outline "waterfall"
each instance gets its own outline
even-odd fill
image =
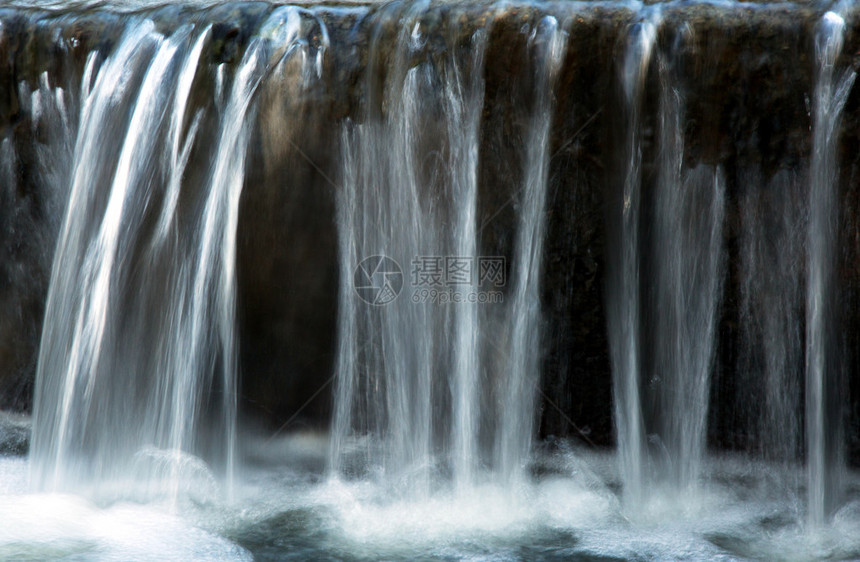
[[[554,18],[548,17],[540,22],[530,39],[535,53],[534,85],[537,96],[529,125],[526,143],[526,178],[521,194],[521,206],[513,265],[512,298],[510,305],[510,353],[506,375],[505,397],[502,405],[496,465],[509,478],[521,478],[524,474],[534,431],[536,390],[539,386],[541,333],[540,278],[542,271],[547,191],[549,177],[550,131],[553,114],[553,102],[552,89],[565,55],[567,35]]]
[[[109,319],[111,290],[116,288],[114,264],[120,260],[120,237],[131,219],[123,216],[130,194],[140,198],[130,187],[151,169],[146,159],[155,153],[150,132],[160,125],[167,99],[168,72],[184,36],[170,42],[154,32],[151,22],[131,26],[114,54],[99,70],[83,108],[75,149],[70,198],[53,269],[40,355],[35,405],[36,431],[33,445],[37,485],[50,489],[60,488],[68,478],[81,477],[93,470],[75,449],[96,441],[97,447],[105,442],[91,434],[112,429],[117,420],[110,418],[127,414],[125,402],[100,395],[110,383],[109,372],[120,366],[109,364],[113,358],[101,356],[101,350],[119,330],[116,319]],[[128,131],[124,139],[103,147],[102,142],[112,128]],[[106,195],[93,188],[103,183],[112,186]],[[95,64],[94,56],[87,63]],[[136,92],[139,99],[130,99]]]
[[[237,224],[246,166],[246,156],[255,116],[254,94],[269,65],[300,57],[300,80],[307,80],[308,53],[297,8],[274,10],[262,27],[265,36],[252,40],[234,69],[228,97],[216,109],[191,106],[192,88],[211,87],[211,71],[203,66],[201,54],[210,37],[210,28],[186,25],[165,36],[148,20],[130,20],[116,48],[103,62],[97,53],[90,54],[84,75],[81,120],[75,143],[70,197],[54,260],[37,377],[32,463],[34,485],[47,490],[87,490],[115,494],[115,482],[134,478],[130,493],[146,497],[165,494],[176,501],[191,477],[210,470],[195,457],[201,457],[231,483],[235,466],[238,341],[235,335]],[[197,133],[203,125],[216,131],[211,145]],[[185,173],[192,164],[207,171],[200,180]]]
[[[709,404],[709,388],[715,346],[718,305],[722,294],[723,259],[722,236],[725,203],[724,180],[719,166],[700,165],[690,170],[684,170],[684,94],[671,60],[660,57],[660,154],[656,193],[652,258],[655,270],[651,292],[655,325],[650,340],[654,356],[654,366],[648,375],[652,406],[648,415],[650,424],[657,431],[648,438],[656,445],[659,470],[672,486],[684,490],[696,488],[705,446],[705,426]]]
[[[533,55],[535,100],[527,128],[525,167],[510,294],[503,321],[505,372],[484,374],[482,335],[492,331],[485,323],[500,321],[479,312],[481,293],[463,293],[480,289],[477,269],[452,292],[445,293],[433,275],[451,275],[451,264],[463,260],[477,268],[481,261],[477,222],[480,131],[483,102],[483,56],[489,30],[477,30],[459,45],[450,34],[445,54],[437,57],[421,23],[422,7],[400,16],[396,55],[381,93],[369,80],[366,122],[347,124],[343,137],[343,184],[338,199],[341,275],[337,385],[330,459],[334,475],[354,475],[379,468],[410,494],[427,495],[433,486],[432,474],[449,473],[455,488],[464,489],[481,480],[484,465],[505,480],[521,477],[527,467],[534,430],[535,398],[540,366],[540,281],[553,102],[552,87],[564,56],[565,33],[554,17],[546,17],[533,27],[527,47]],[[380,47],[374,44],[368,76],[374,79]],[[378,300],[390,286],[404,293],[386,303]],[[372,299],[366,291],[374,287],[383,292]],[[484,376],[499,380],[495,389]]]
[[[659,91],[656,181],[646,215],[643,208],[642,183],[642,132],[643,90],[657,35],[657,21],[643,21],[631,27],[621,75],[626,111],[625,170],[617,220],[609,281],[609,329],[614,377],[614,408],[625,499],[633,509],[641,505],[646,487],[661,483],[677,491],[695,490],[704,451],[710,380],[715,346],[718,306],[722,290],[722,227],[724,219],[725,180],[719,167],[701,165],[687,171],[684,159],[684,93],[673,51],[657,53]],[[642,237],[642,220],[649,219],[648,236]],[[682,45],[686,37],[682,29],[678,39]],[[644,332],[645,321],[653,328]]]
[[[620,200],[616,205],[620,207],[620,216],[611,222],[611,232],[615,235],[609,267],[607,310],[613,374],[613,397],[621,476],[624,483],[624,495],[628,503],[638,504],[641,500],[646,460],[644,456],[645,441],[640,382],[641,359],[640,340],[640,230],[642,165],[641,120],[643,89],[656,38],[657,26],[653,21],[645,21],[634,26],[628,37],[621,77],[626,112],[625,151],[626,168]]]
[[[818,25],[815,37],[815,52],[817,67],[813,106],[813,144],[810,168],[810,190],[809,207],[806,321],[806,432],[807,454],[808,517],[810,525],[821,525],[832,512],[840,498],[840,476],[842,460],[842,370],[836,338],[837,333],[836,292],[839,287],[835,280],[837,229],[839,219],[838,198],[838,168],[836,154],[841,113],[856,76],[852,70],[836,71],[836,64],[842,49],[845,20],[838,13],[831,11],[826,13]]]
[[[447,136],[450,140],[449,155],[451,163],[451,198],[455,203],[451,222],[453,237],[450,243],[454,256],[477,256],[477,194],[480,123],[484,94],[483,73],[487,31],[476,33],[472,56],[467,65],[458,64],[455,53],[451,66],[451,76],[444,89],[447,119]],[[479,467],[478,459],[479,449],[478,437],[480,413],[479,394],[480,372],[478,303],[462,303],[453,310],[451,343],[453,364],[451,390],[452,412],[451,436],[452,450],[452,471],[455,484],[462,488],[472,483]]]
[[[373,438],[364,449],[363,465],[379,467],[404,482],[405,490],[428,494],[436,441],[451,440],[452,468],[457,478],[467,483],[475,467],[475,400],[477,369],[477,315],[470,304],[450,312],[438,303],[414,298],[408,286],[418,286],[421,275],[433,275],[433,287],[439,285],[442,263],[447,256],[473,256],[476,246],[475,220],[477,129],[483,100],[481,75],[484,34],[473,34],[464,49],[452,47],[450,55],[434,59],[421,22],[422,8],[418,5],[399,18],[396,53],[383,91],[377,92],[373,83],[386,36],[371,45],[366,122],[349,124],[344,132],[342,186],[338,197],[341,262],[340,342],[331,465],[337,473],[347,468],[342,453],[353,432]],[[452,393],[451,437],[441,434],[445,426],[434,403],[447,391]],[[355,292],[365,287],[394,290],[364,302]],[[442,225],[448,219],[454,227],[449,240]],[[382,33],[384,20],[376,24],[376,33]],[[447,378],[450,391],[438,379]],[[451,159],[446,167],[441,154]],[[425,267],[423,255],[432,267]]]
[[[201,0],[174,5],[142,0],[8,0],[0,15],[0,557],[277,558],[851,559],[860,557],[860,361],[860,179],[860,92],[853,90],[860,59],[860,4],[759,1],[536,2],[531,0],[330,1],[290,4]]]

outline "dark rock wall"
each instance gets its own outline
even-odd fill
[[[613,443],[612,408],[604,291],[608,214],[620,204],[618,187],[623,178],[623,107],[619,80],[629,26],[645,16],[617,4],[512,4],[501,10],[478,2],[465,7],[434,6],[421,19],[440,54],[479,27],[488,27],[481,147],[479,207],[480,249],[483,255],[512,255],[528,110],[532,103],[528,33],[545,13],[554,13],[570,32],[566,58],[557,87],[550,165],[549,206],[542,289],[545,320],[540,429],[542,436],[573,436],[598,447]],[[273,76],[258,90],[258,120],[250,151],[239,226],[239,300],[243,413],[270,427],[322,427],[328,423],[336,342],[338,268],[334,200],[338,187],[342,121],[366,119],[368,97],[385,83],[388,58],[407,3],[308,7],[326,28],[330,41],[323,63],[323,81],[306,91]],[[656,175],[660,59],[669,64],[687,103],[684,117],[685,167],[720,164],[726,177],[727,208],[724,232],[727,261],[709,420],[709,440],[716,447],[749,449],[760,437],[749,423],[762,389],[746,374],[740,314],[740,206],[743,194],[771,185],[773,177],[786,173],[804,185],[811,148],[810,100],[814,87],[813,27],[824,11],[802,5],[774,3],[728,7],[666,4],[644,98],[643,148],[645,217]],[[28,410],[52,253],[61,218],[71,149],[48,152],[66,157],[48,158],[38,148],[63,136],[44,121],[34,122],[29,105],[20,99],[21,83],[37,91],[43,73],[66,93],[72,131],[77,119],[79,86],[87,54],[94,49],[107,54],[130,16],[105,9],[68,12],[0,9],[0,135],[15,152],[0,188],[0,409]],[[860,458],[860,221],[860,87],[855,86],[844,112],[839,157],[841,165],[840,282],[850,451],[856,463]],[[236,65],[256,27],[273,8],[265,3],[231,3],[205,9],[164,7],[149,14],[165,32],[183,21],[212,23],[212,37],[200,71],[211,78],[218,64]],[[860,21],[851,15],[840,66],[853,66],[860,51]],[[204,108],[214,93],[201,85],[193,90],[192,105]],[[456,26],[445,13],[457,9]],[[806,278],[801,262],[795,275]]]

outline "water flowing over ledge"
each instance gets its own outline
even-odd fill
[[[857,466],[860,462],[860,224],[857,220],[860,96],[853,87],[860,49],[860,13],[851,3],[593,2],[190,3],[178,5],[82,2],[70,5],[19,2],[0,8],[0,311],[0,408],[33,412],[29,458],[0,457],[4,509],[20,514],[0,537],[0,554],[102,552],[109,558],[146,556],[147,547],[122,541],[133,517],[188,530],[165,548],[202,556],[313,556],[570,557],[850,557],[860,555]],[[27,418],[1,413],[0,454],[27,449]],[[95,522],[116,516],[116,531],[62,530],[64,514]],[[27,522],[45,509],[57,513],[53,534],[31,534]]]

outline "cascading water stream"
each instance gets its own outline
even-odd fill
[[[641,135],[641,119],[643,89],[656,39],[657,25],[650,20],[635,25],[628,38],[621,77],[627,114],[625,146],[626,167],[620,201],[620,216],[613,224],[614,239],[612,258],[610,262],[608,308],[609,339],[613,372],[613,395],[615,423],[618,438],[619,460],[626,501],[635,505],[641,502],[646,469],[644,424],[640,388],[641,353],[640,348],[640,258],[641,170],[642,158]]]
[[[480,30],[468,38],[468,49],[451,40],[450,55],[434,59],[424,51],[432,47],[422,33],[422,23],[411,18],[401,18],[397,56],[380,99],[369,98],[367,123],[349,125],[344,135],[343,188],[338,200],[341,271],[340,343],[331,463],[334,474],[355,473],[357,461],[345,453],[360,435],[370,440],[359,446],[361,461],[370,467],[379,466],[418,498],[432,489],[432,472],[449,469],[454,487],[463,491],[486,477],[478,469],[489,465],[504,481],[524,476],[534,431],[535,393],[539,368],[540,284],[550,133],[553,110],[552,88],[564,56],[566,34],[554,18],[546,17],[533,29],[528,48],[533,53],[536,97],[528,127],[521,209],[513,264],[511,301],[507,306],[507,368],[500,375],[497,421],[489,425],[489,390],[482,376],[480,335],[487,330],[477,304],[465,291],[477,289],[477,275],[458,287],[450,303],[425,302],[419,287],[444,270],[427,271],[428,263],[440,267],[462,258],[478,263],[477,205],[480,117],[483,107],[483,54],[487,31]],[[367,303],[356,295],[352,286],[385,288],[394,277],[413,290],[388,303]],[[446,155],[443,169],[438,160],[421,158],[419,154]],[[410,275],[400,276],[399,264],[410,264]],[[378,115],[377,103],[389,108],[387,114]],[[450,405],[448,411],[440,410],[439,402]],[[490,440],[480,437],[489,430]]]
[[[116,50],[101,65],[93,54],[84,75],[84,104],[75,152],[71,195],[55,258],[39,365],[32,462],[34,485],[49,490],[104,488],[112,494],[115,482],[135,478],[134,493],[146,497],[165,494],[175,502],[189,477],[199,477],[210,470],[194,456],[200,455],[224,472],[226,483],[232,482],[235,460],[237,341],[235,336],[236,242],[239,202],[244,182],[246,154],[254,118],[254,95],[272,56],[308,58],[297,8],[275,10],[262,26],[267,36],[252,41],[236,68],[229,95],[219,115],[212,157],[192,155],[200,124],[214,117],[188,105],[193,85],[201,78],[201,53],[210,35],[210,28],[181,27],[168,36],[160,35],[149,20],[131,21]],[[185,170],[190,161],[211,168],[202,186],[184,182]],[[124,137],[117,143],[113,131],[123,131]],[[280,54],[270,46],[277,38]]]
[[[842,369],[836,339],[836,293],[838,286],[835,281],[837,229],[839,219],[838,196],[838,168],[836,152],[841,114],[856,75],[851,69],[837,72],[836,65],[843,46],[845,21],[839,13],[831,10],[824,15],[816,30],[815,45],[817,68],[813,107],[813,148],[810,167],[810,191],[809,206],[806,325],[806,419],[808,519],[811,526],[821,526],[840,501],[842,458]]]
[[[659,84],[657,178],[648,218],[653,226],[646,238],[641,235],[643,217],[641,128],[644,86],[655,45],[659,19],[637,23],[630,32],[621,77],[627,116],[625,146],[626,167],[619,205],[609,281],[609,330],[614,376],[614,408],[625,499],[632,509],[642,508],[646,488],[658,483],[674,491],[694,491],[704,452],[705,426],[709,402],[709,383],[715,345],[717,313],[722,285],[722,231],[725,183],[720,169],[701,165],[691,170],[684,169],[683,90],[673,53],[657,53]],[[655,328],[644,333],[644,321]],[[683,30],[679,38],[682,45],[685,40]]]
[[[454,256],[478,256],[477,221],[478,164],[480,137],[480,122],[484,96],[483,70],[487,31],[479,31],[473,37],[474,45],[471,59],[464,65],[456,60],[460,55],[455,49],[450,64],[451,77],[445,87],[446,113],[451,117],[447,120],[451,171],[451,197],[454,202],[452,224],[453,238],[449,243]],[[463,490],[474,482],[479,466],[480,444],[478,438],[480,427],[480,329],[477,303],[461,303],[451,310],[453,324],[452,337],[447,343],[451,348],[453,366],[451,387],[452,421],[451,427],[452,471],[455,486]]]
[[[407,489],[425,494],[429,492],[428,472],[431,467],[434,435],[432,408],[434,375],[446,358],[435,351],[443,345],[438,333],[445,321],[434,304],[412,303],[410,294],[395,298],[409,280],[401,268],[410,264],[416,255],[443,256],[444,250],[436,216],[441,211],[424,198],[429,197],[423,188],[436,174],[424,172],[417,149],[426,127],[433,127],[423,116],[435,113],[448,120],[444,107],[430,95],[444,79],[428,60],[410,68],[406,62],[425,47],[420,24],[412,15],[398,32],[398,53],[384,91],[376,93],[369,81],[368,122],[349,126],[344,134],[343,187],[338,197],[341,274],[340,351],[332,450],[332,468],[338,473],[348,468],[342,453],[353,430],[381,441],[366,443],[362,455],[363,465],[378,466],[404,480]],[[379,287],[379,294],[370,295],[370,304],[359,300],[356,287]],[[376,105],[384,103],[390,108],[384,116]],[[375,44],[370,56],[379,56]]]
[[[550,131],[553,113],[553,87],[566,53],[567,35],[555,18],[548,17],[540,22],[530,38],[535,55],[535,89],[537,96],[529,125],[526,146],[525,182],[521,194],[520,218],[513,261],[512,298],[510,305],[510,352],[507,365],[505,395],[501,414],[496,461],[497,470],[507,479],[521,479],[525,476],[534,432],[536,390],[539,386],[541,337],[540,278],[542,270],[546,215],[547,184],[549,179]]]
[[[153,33],[151,23],[132,27],[115,53],[102,67],[84,105],[75,151],[73,180],[66,218],[61,232],[48,300],[47,318],[57,320],[47,322],[43,332],[35,406],[34,465],[37,486],[58,489],[70,473],[84,473],[85,467],[76,467],[71,447],[86,445],[87,411],[92,403],[99,366],[99,352],[105,336],[113,266],[117,260],[119,231],[129,186],[145,168],[130,165],[145,127],[157,128],[161,115],[156,110],[166,96],[162,89],[168,78],[166,71],[178,47]],[[117,106],[132,107],[125,152],[100,153],[110,118],[119,120],[122,113]],[[134,72],[120,73],[125,68],[142,65],[154,48],[159,50],[140,88],[140,104],[122,98],[122,93],[136,90],[125,82],[137,78]],[[103,176],[112,187],[107,202],[90,189],[90,182]],[[99,419],[92,427],[93,431],[112,426]],[[88,221],[91,215],[103,215],[103,220],[92,224]],[[117,405],[106,400],[108,407]],[[93,174],[97,169],[104,175]]]
[[[684,169],[684,105],[682,85],[675,72],[677,65],[670,57],[659,57],[661,91],[659,114],[660,152],[655,205],[653,250],[654,276],[652,312],[656,324],[650,340],[655,361],[649,373],[651,392],[648,426],[657,430],[648,437],[657,448],[653,452],[660,474],[673,489],[684,491],[696,490],[705,448],[705,433],[709,399],[709,386],[715,346],[718,306],[722,292],[723,260],[722,235],[725,201],[725,182],[720,168],[702,165],[690,170]]]

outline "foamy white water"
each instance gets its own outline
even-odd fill
[[[323,465],[327,452],[326,435],[300,435],[268,442],[254,454],[261,464],[250,463],[240,475],[232,503],[215,494],[204,499],[201,490],[211,485],[211,477],[197,473],[179,502],[96,503],[74,495],[21,493],[27,478],[26,459],[0,456],[0,511],[5,521],[0,533],[0,558],[70,557],[102,560],[184,558],[205,560],[296,559],[339,557],[404,560],[432,557],[467,559],[562,559],[604,560],[609,558],[674,560],[693,559],[738,560],[753,558],[779,560],[851,559],[860,556],[860,479],[856,473],[848,474],[849,498],[828,526],[810,529],[772,476],[786,467],[751,462],[739,457],[706,460],[702,466],[703,482],[696,494],[681,498],[672,490],[652,489],[635,518],[629,518],[616,489],[619,483],[615,456],[566,447],[534,456],[543,476],[526,478],[513,486],[491,482],[415,497],[394,497],[387,486],[368,481],[320,480],[308,464]],[[245,440],[247,447],[255,448],[266,440]]]

